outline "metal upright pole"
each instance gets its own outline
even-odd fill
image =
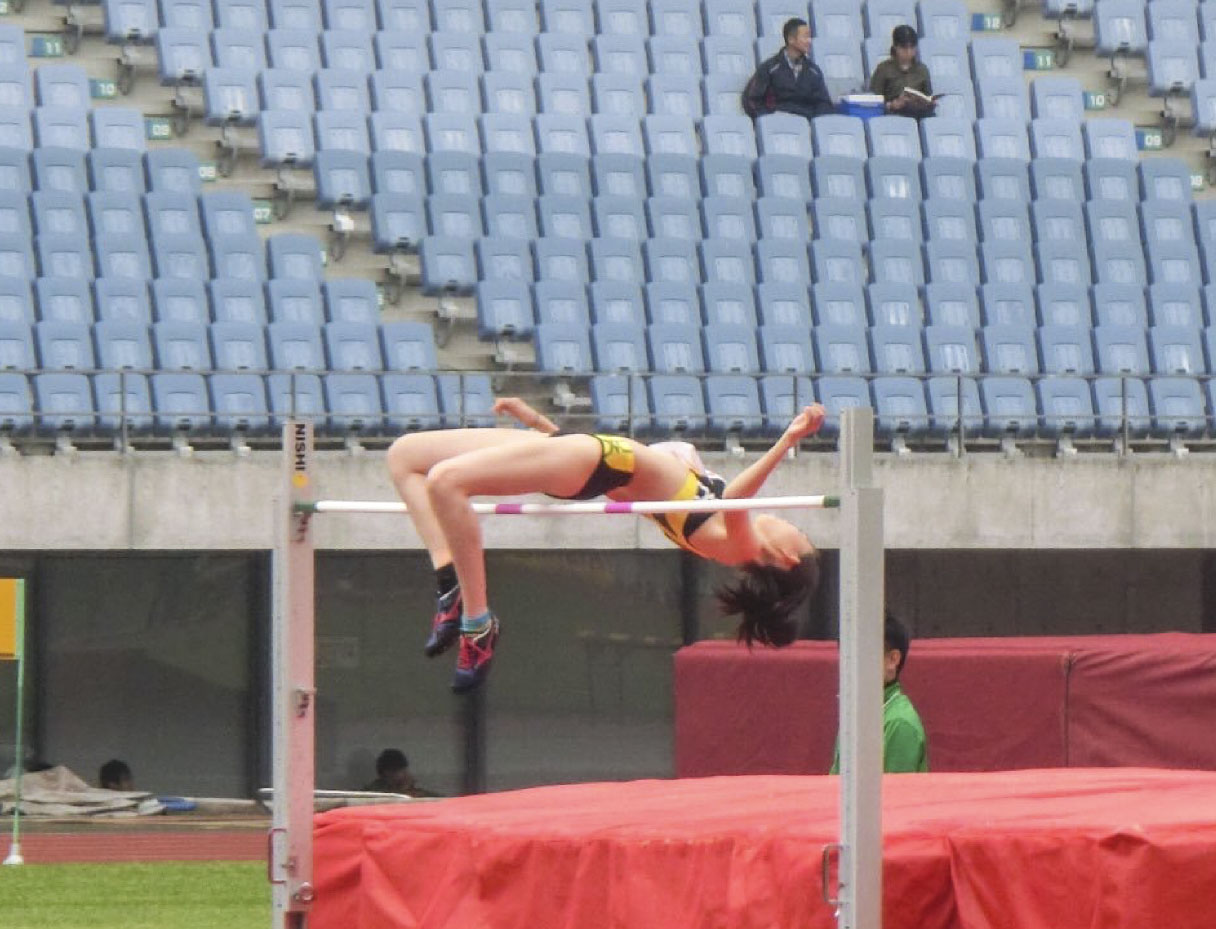
[[[313,895],[313,795],[315,780],[314,737],[315,713],[314,663],[314,549],[310,527],[311,513],[296,512],[295,504],[308,501],[312,493],[313,424],[288,419],[283,434],[284,461],[281,493],[274,502],[276,541],[272,566],[274,599],[272,637],[273,685],[273,814],[267,870],[273,887],[272,929],[305,929]]]
[[[838,929],[881,929],[882,887],[881,873],[882,855],[881,801],[883,753],[882,733],[884,569],[882,491],[872,485],[873,412],[868,408],[849,408],[842,415],[841,465],[842,471],[840,557],[840,762],[841,832],[838,897]]]
[[[2,864],[8,866],[22,865],[24,861],[20,846],[20,831],[23,777],[25,765],[24,726],[25,655],[25,579],[17,579],[13,584],[14,594],[15,628],[14,637],[16,665],[15,775],[13,817],[9,852]]]

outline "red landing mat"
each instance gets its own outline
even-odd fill
[[[344,809],[317,817],[315,929],[832,929],[833,911],[821,901],[820,849],[837,838],[838,778],[754,776],[548,787],[415,805]],[[1131,769],[1068,769],[995,773],[904,775],[884,778],[884,929],[1209,929],[1216,924],[1216,773]]]

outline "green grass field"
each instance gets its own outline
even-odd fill
[[[270,919],[269,891],[264,864],[253,862],[28,865],[0,869],[0,926],[4,929],[267,929]]]

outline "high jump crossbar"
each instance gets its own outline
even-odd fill
[[[823,893],[826,904],[836,907],[837,929],[881,929],[881,813],[884,562],[882,491],[872,485],[873,412],[867,408],[851,408],[841,411],[840,494],[721,500],[545,503],[517,502],[472,504],[476,514],[533,516],[624,515],[778,509],[840,509],[840,697],[841,841],[822,850]],[[268,871],[273,890],[272,929],[306,929],[315,891],[313,880],[313,802],[315,782],[315,551],[310,519],[321,514],[402,514],[408,511],[402,502],[313,500],[313,431],[311,423],[292,420],[285,423],[282,491],[274,500],[275,547],[273,561],[273,819],[269,837]],[[828,892],[833,852],[837,863],[837,890]]]

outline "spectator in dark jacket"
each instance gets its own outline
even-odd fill
[[[784,47],[775,55],[762,63],[748,83],[744,91],[743,106],[748,115],[755,117],[778,111],[793,113],[808,118],[833,113],[835,109],[828,92],[821,69],[809,60],[808,54],[811,42],[810,29],[804,20],[796,18],[787,21],[783,28]]]

